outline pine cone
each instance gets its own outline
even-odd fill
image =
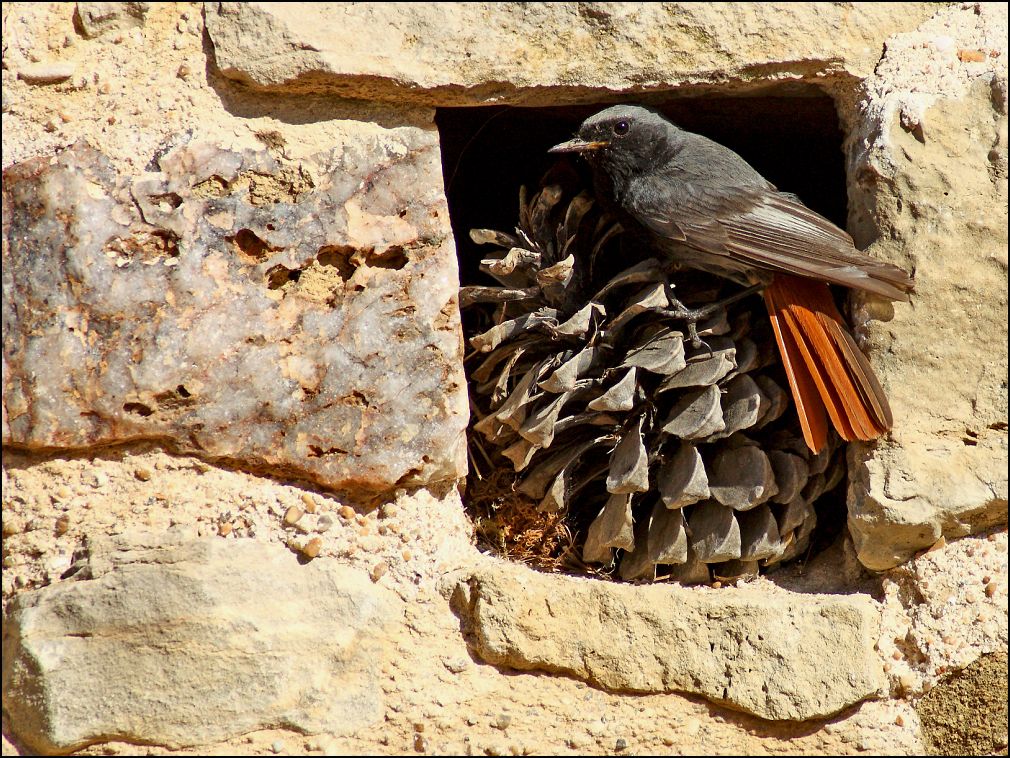
[[[780,373],[766,317],[750,318],[754,299],[729,306],[698,325],[701,348],[685,340],[685,324],[666,314],[675,290],[677,300],[702,306],[732,293],[735,286],[698,272],[678,271],[635,240],[584,191],[577,193],[550,182],[531,198],[520,192],[519,222],[514,234],[488,230],[471,230],[473,242],[496,246],[480,267],[500,285],[462,287],[461,305],[495,304],[490,327],[468,339],[481,361],[468,373],[474,416],[470,444],[498,451],[517,471],[517,491],[538,502],[540,511],[565,514],[586,563],[615,567],[623,580],[654,580],[659,572],[687,584],[745,576],[803,553],[817,520],[812,503],[841,480],[844,473],[837,440],[818,456],[811,455],[803,440]]]

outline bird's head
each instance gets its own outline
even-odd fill
[[[580,153],[593,166],[604,171],[614,179],[632,176],[671,159],[679,150],[680,136],[683,132],[657,112],[644,107],[631,105],[618,105],[606,109],[583,121],[575,138],[550,148],[550,153]]]

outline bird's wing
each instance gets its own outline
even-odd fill
[[[907,300],[913,284],[907,273],[898,267],[875,260],[856,250],[849,235],[790,195],[778,192],[770,187],[712,187],[702,183],[676,182],[676,193],[671,201],[668,193],[653,191],[642,194],[648,200],[636,204],[636,217],[655,234],[712,255],[721,255],[756,268],[787,273],[874,292],[894,300]]]

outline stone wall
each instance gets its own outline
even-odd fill
[[[1006,748],[1007,550],[1007,14],[1005,4],[529,4],[7,3],[3,11],[3,662],[4,752],[261,752],[606,753],[995,751]],[[732,588],[641,587],[545,575],[479,553],[460,499],[468,409],[457,293],[459,278],[435,108],[474,106],[582,106],[632,100],[660,103],[719,98],[797,98],[817,93],[831,97],[842,129],[850,231],[861,249],[914,271],[917,291],[909,305],[853,298],[858,334],[890,397],[897,424],[885,440],[849,448],[848,535],[811,561]]]

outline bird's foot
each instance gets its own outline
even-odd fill
[[[711,349],[698,335],[697,324],[730,305],[764,289],[765,284],[757,284],[746,288],[722,300],[697,308],[688,308],[673,296],[671,291],[667,293],[670,306],[667,308],[657,309],[660,314],[686,322],[688,335],[692,346],[697,349],[704,348],[711,353]]]

